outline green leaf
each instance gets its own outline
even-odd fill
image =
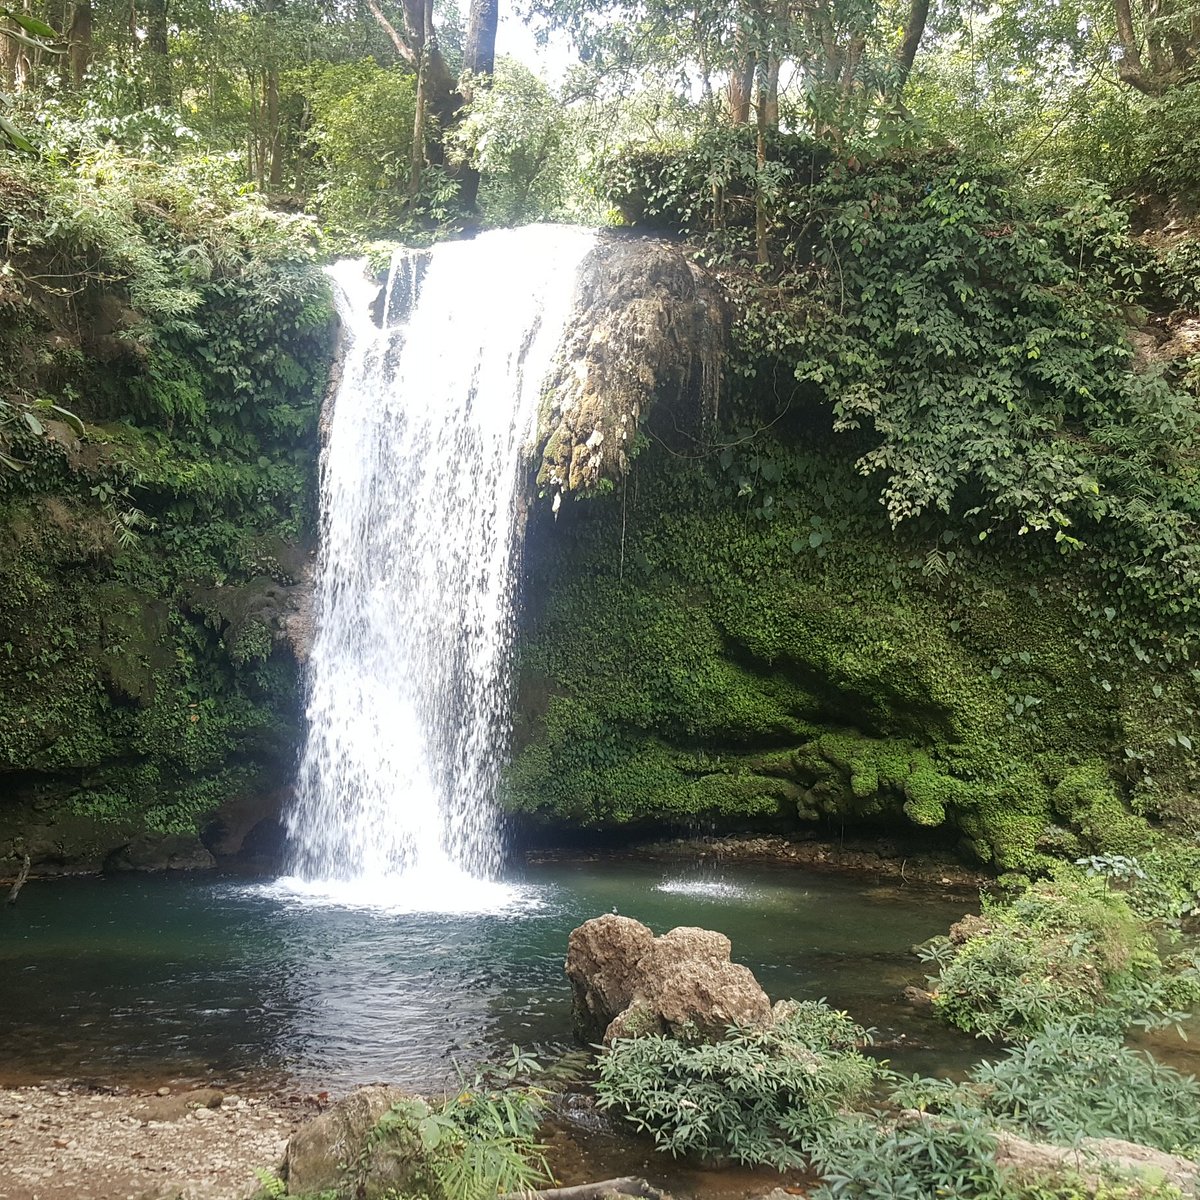
[[[84,422],[75,413],[56,404],[50,404],[49,409],[62,419],[73,431],[82,436],[86,432]]]
[[[433,1116],[428,1116],[418,1122],[417,1130],[424,1148],[429,1151],[436,1150],[442,1140],[442,1131],[440,1122]]]
[[[4,31],[5,37],[42,53],[61,55],[66,53],[65,48],[51,45],[41,38],[29,36],[18,30],[9,29]]]
[[[27,13],[14,11],[5,7],[0,7],[0,17],[7,17],[29,33],[44,38],[57,39],[60,35],[54,28],[45,22]]]
[[[18,149],[31,152],[35,151],[35,146],[10,122],[0,113],[0,134],[4,135],[12,145]]]

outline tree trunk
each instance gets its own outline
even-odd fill
[[[1118,67],[1118,75],[1121,80],[1138,90],[1148,94],[1154,94],[1154,89],[1146,77],[1140,49],[1139,41],[1135,28],[1129,0],[1114,0],[1114,17],[1122,54]]]
[[[367,0],[368,9],[392,42],[399,56],[417,71],[427,50],[426,77],[427,110],[443,128],[448,128],[462,103],[456,82],[437,46],[432,19],[426,20],[424,3],[420,0],[404,0],[402,11],[404,15],[404,31],[399,31],[382,10],[377,0]]]
[[[7,20],[0,20],[0,67],[3,84],[5,91],[12,92],[16,90],[17,47],[18,43],[2,36],[3,29],[10,27],[12,23]]]
[[[425,161],[426,115],[428,103],[428,91],[430,60],[430,52],[432,48],[432,10],[433,0],[422,0],[421,31],[420,43],[422,48],[419,56],[409,180],[408,186],[410,206],[414,206],[419,193]]]
[[[467,38],[464,53],[464,70],[474,75],[492,75],[495,67],[495,47],[498,25],[498,0],[471,0]]]
[[[904,28],[901,43],[896,53],[897,73],[894,95],[899,97],[911,72],[927,24],[930,5],[930,0],[911,0],[909,12]]]
[[[495,72],[495,46],[498,24],[498,0],[471,0],[468,30],[464,54],[464,78],[459,90],[465,105],[471,102],[478,88],[488,86],[488,78]],[[459,200],[465,213],[472,214],[477,213],[480,178],[478,168],[468,161],[458,170],[459,188]]]
[[[1114,17],[1122,55],[1118,65],[1118,75],[1122,81],[1149,96],[1161,96],[1187,76],[1200,56],[1200,22],[1193,11],[1185,22],[1168,0],[1144,0],[1140,14],[1142,30],[1141,34],[1129,0],[1114,0]]]
[[[278,192],[282,186],[283,172],[282,136],[279,105],[278,70],[272,65],[266,72],[266,109],[268,152],[268,186],[272,193]]]
[[[766,76],[766,94],[765,98],[766,110],[766,123],[769,129],[777,130],[779,126],[779,81],[781,66],[781,61],[778,55],[773,54],[768,57]]]
[[[768,72],[764,64],[757,73],[756,122],[756,165],[761,176],[766,163],[766,143],[768,100],[767,95],[767,80]],[[760,178],[755,185],[755,217],[756,259],[760,266],[769,266],[769,255],[766,212]]]
[[[171,86],[169,56],[168,21],[168,0],[145,0],[144,14],[146,25],[146,37],[141,50],[146,64],[152,101],[160,105],[169,105]]]
[[[93,48],[93,11],[90,0],[84,0],[74,6],[67,38],[70,75],[73,86],[77,89],[82,86],[91,60]]]
[[[748,52],[739,62],[738,68],[730,74],[727,89],[729,122],[734,125],[743,125],[749,123],[756,64],[756,57]]]

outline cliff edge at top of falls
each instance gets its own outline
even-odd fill
[[[678,424],[698,427],[716,419],[729,323],[729,308],[717,280],[695,263],[693,251],[681,243],[604,234],[581,264],[575,306],[547,385],[539,425],[537,485],[543,493],[586,492],[620,478],[628,468],[640,419],[656,400],[672,406]]]

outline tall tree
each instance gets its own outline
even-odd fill
[[[1114,22],[1120,49],[1118,72],[1122,81],[1149,96],[1161,95],[1187,77],[1196,68],[1200,51],[1200,7],[1192,0],[1141,0],[1135,7],[1130,0],[1114,0]]]

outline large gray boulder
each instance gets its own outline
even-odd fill
[[[398,1089],[377,1085],[360,1088],[296,1131],[287,1144],[283,1170],[290,1195],[312,1195],[333,1191],[340,1196],[371,1200],[393,1193],[420,1193],[417,1178],[424,1164],[424,1152],[415,1130],[402,1124],[383,1138],[371,1138],[372,1132],[394,1103],[407,1097]]]
[[[571,981],[576,1032],[585,1042],[663,1033],[686,1038],[719,1038],[730,1025],[766,1027],[773,1021],[770,1001],[749,968],[730,962],[731,942],[722,933],[681,926],[656,939],[651,930],[631,918],[609,915],[589,920],[570,934],[565,972]]]

